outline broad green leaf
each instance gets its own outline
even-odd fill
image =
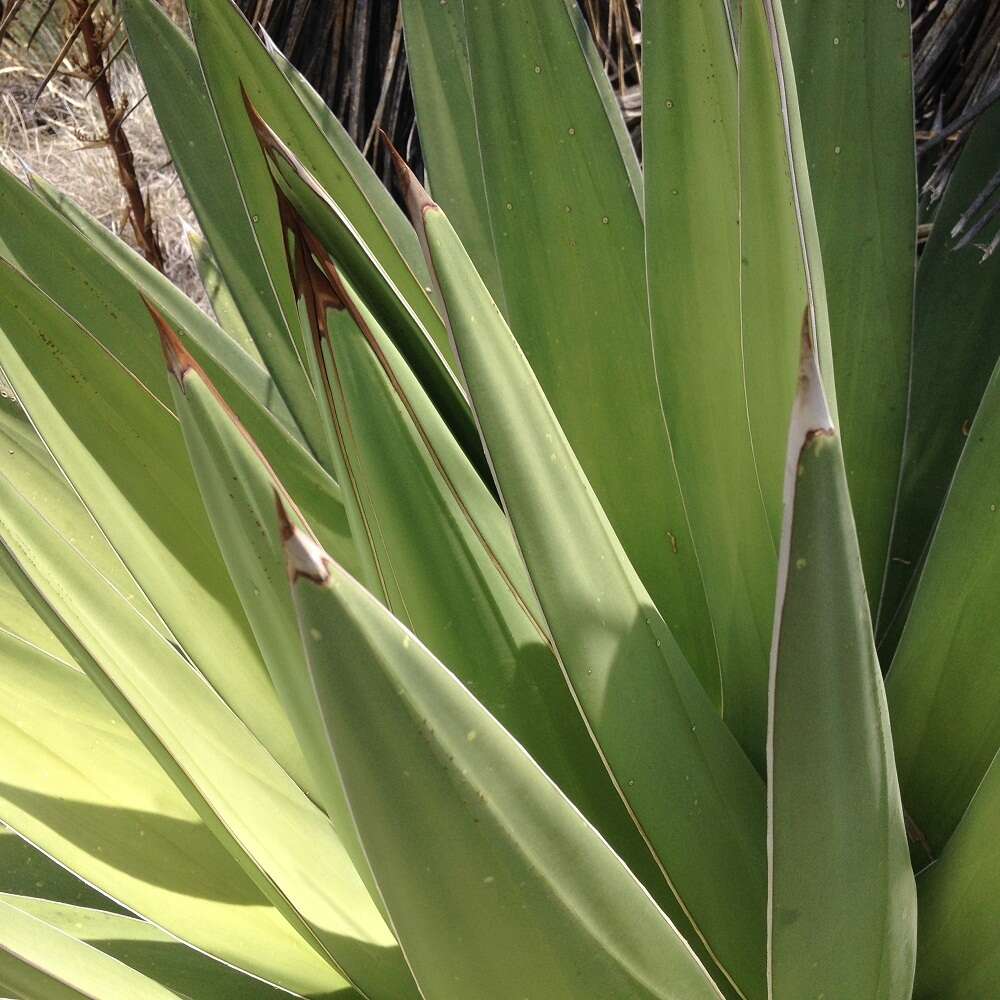
[[[247,422],[256,427],[265,420],[279,424],[286,436],[303,445],[302,435],[277,391],[273,378],[258,360],[235,343],[176,286],[125,243],[75,203],[36,175],[31,176],[31,188],[40,201],[66,219],[85,239],[85,243],[65,237],[65,229],[23,198],[17,199],[26,223],[44,227],[49,238],[61,244],[65,255],[81,256],[74,270],[82,280],[98,280],[107,288],[105,310],[112,301],[130,318],[142,313],[135,296],[136,287],[158,304],[191,336],[195,350],[225,387]],[[30,249],[20,244],[10,258],[70,314],[76,315],[81,308],[74,286],[64,287],[64,276],[47,264],[38,245],[44,245],[40,232],[35,234]],[[168,399],[159,380],[147,377],[155,354],[147,340],[131,346],[124,338],[117,342],[117,352],[142,375],[147,386],[156,396]],[[92,305],[84,316],[100,315],[101,305]],[[113,327],[120,327],[121,321],[113,317]],[[104,340],[116,342],[113,335],[105,335]]]
[[[444,4],[413,0],[403,0],[402,5],[408,66],[417,118],[420,126],[421,146],[432,181],[433,196],[449,216],[497,305],[506,312],[502,282],[495,247],[476,124],[476,112],[465,30],[464,0]]]
[[[429,292],[430,280],[426,264],[415,233],[402,209],[332,110],[304,76],[281,51],[261,27],[262,39],[269,55],[282,72],[297,95],[336,153],[395,245],[406,264],[423,288]]]
[[[33,510],[29,502],[0,475],[0,564],[12,577],[78,663],[166,771],[211,831],[266,897],[318,953],[367,995],[414,996],[397,947],[329,822],[174,646],[161,638],[89,564]]]
[[[338,487],[302,442],[276,392],[270,376],[162,275],[65,197],[33,178],[40,199],[9,175],[0,170],[0,201],[16,222],[0,236],[0,254],[7,255],[66,312],[75,317],[142,385],[168,409],[172,404],[163,373],[162,354],[136,285],[169,317],[175,327],[187,333],[189,348],[207,371],[300,503],[309,509],[324,543],[350,566],[354,562]],[[142,328],[150,331],[146,337],[135,335]],[[55,216],[52,207],[66,218]]]
[[[502,496],[561,665],[619,791],[693,927],[727,977],[747,996],[762,997],[765,876],[763,788],[759,776],[715,711],[629,561],[526,360],[443,213],[422,194],[411,174],[408,194],[417,223],[425,228],[434,273],[441,287],[456,348]]]
[[[202,951],[298,993],[327,995],[345,984],[272,907],[216,839],[145,748],[90,681],[78,670],[0,635],[0,731],[5,752],[0,756],[0,818],[42,851],[115,900]],[[60,897],[66,900],[65,880],[35,862],[24,869],[32,895],[49,895],[47,888],[56,884]],[[24,865],[27,846],[15,852],[12,833],[2,836],[2,861]],[[96,905],[89,897],[69,901]],[[3,888],[20,888],[5,879]]]
[[[331,452],[337,459],[368,588],[446,664],[527,750],[640,876],[657,898],[673,899],[609,779],[560,672],[528,578],[503,511],[467,459],[391,341],[300,219],[289,215],[290,239],[297,249],[292,264],[316,343],[318,378],[329,405]]]
[[[690,949],[628,869],[523,749],[439,660],[368,592],[313,545],[308,537],[293,530],[287,543],[296,609],[329,732],[336,765],[382,896],[424,997],[469,996],[480,1000],[566,996],[698,999],[722,997]]]
[[[3,892],[0,901],[99,951],[182,997],[204,997],[218,1000],[288,1000],[288,993],[241,973],[190,948],[151,924],[125,915]]]
[[[1000,471],[996,453],[1000,440],[1000,371],[997,367],[987,387],[944,502],[889,674],[887,685],[904,804],[927,850],[936,855],[957,825],[1000,747],[1000,721],[996,709],[1000,686],[996,663],[1000,650],[1000,622],[996,613],[996,595],[1000,577]]]
[[[996,170],[996,151],[1000,138],[1000,104],[986,111],[971,131],[939,208],[917,272],[913,360],[903,466],[890,561],[879,621],[880,634],[890,627],[906,589],[916,575],[975,414],[1000,351],[996,320],[1000,305],[1000,253],[982,261],[980,249],[972,245],[954,251],[951,228]]]
[[[352,155],[347,163],[314,120],[279,67],[273,61],[234,3],[211,0],[187,0],[193,34],[208,87],[244,198],[253,215],[259,216],[254,228],[262,244],[272,279],[276,280],[284,258],[271,178],[245,110],[246,98],[266,121],[270,122],[295,155],[339,205],[363,241],[389,275],[440,350],[446,354],[450,351],[442,323],[424,288],[416,278],[350,168],[357,163]],[[288,286],[286,312],[291,323],[291,290]],[[287,274],[282,279],[283,287],[288,285]]]
[[[175,1000],[178,995],[100,951],[72,937],[55,927],[0,898],[0,988],[15,991],[21,1000],[102,1000],[107,997],[128,997],[137,1000]]]
[[[662,408],[669,429],[719,652],[722,684],[710,688],[728,724],[754,759],[762,764],[766,715],[766,677],[777,557],[758,480],[748,418],[740,324],[739,196],[736,61],[722,0],[677,0],[647,5],[643,27],[646,260],[654,351]]]
[[[338,782],[331,780],[325,731],[315,709],[312,688],[285,573],[283,550],[274,508],[276,496],[281,496],[286,507],[297,508],[256,446],[203,372],[159,313],[154,313],[171,379],[170,386],[192,464],[218,542],[263,657],[315,779],[325,807],[356,869],[367,879],[367,865]]]
[[[185,652],[237,714],[305,788],[311,781],[293,732],[275,694],[213,536],[186,453],[177,419],[87,330],[78,325],[15,269],[0,259],[0,362],[39,434],[147,598]],[[132,340],[155,340],[149,320],[131,329]]]
[[[1000,862],[996,846],[1000,812],[1000,762],[994,761],[941,857],[917,877],[920,916],[914,1000],[980,1000],[992,995],[1000,978]]]
[[[129,594],[134,607],[155,627],[169,634],[155,610],[138,590],[128,572],[30,424],[29,420],[10,390],[5,398],[0,399],[0,453],[3,457],[3,473],[24,492],[33,496],[37,507],[55,527],[72,540],[78,549],[110,580],[123,592]],[[0,630],[57,659],[69,661],[70,656],[24,599],[15,585],[4,577],[0,580]]]
[[[916,226],[916,190],[909,4],[873,3],[868,0],[797,0],[782,3],[794,66],[804,144],[824,266],[844,459],[868,593],[875,608],[884,578],[903,442],[912,337]]]
[[[412,370],[486,483],[492,481],[467,400],[458,380],[416,315],[394,285],[389,275],[365,245],[348,218],[289,148],[252,107],[246,108],[261,145],[267,155],[281,197],[287,199],[356,288]]]
[[[818,345],[827,394],[836,419],[836,406],[822,264],[812,207],[809,177],[799,122],[795,79],[791,70],[780,3],[775,0],[753,0],[743,5],[740,26],[739,119],[741,299],[743,360],[750,431],[762,494],[775,541],[781,536],[782,490],[788,422],[794,402],[799,350],[799,333],[803,309],[808,306]]]
[[[916,944],[916,894],[908,853],[881,674],[875,649],[840,440],[828,409],[807,320],[804,331],[799,386],[789,432],[784,515],[771,668],[768,749],[768,847],[769,867],[768,978],[770,1000],[800,1000],[806,996],[850,997],[859,1000],[910,1000]]]
[[[707,689],[718,691],[718,656],[700,574],[660,408],[651,348],[644,264],[641,181],[636,159],[588,30],[574,0],[507,0],[464,0],[464,23],[473,92],[475,135],[462,134],[471,171],[481,160],[489,217],[478,221],[483,231],[491,227],[507,319],[629,557]],[[468,119],[455,117],[455,128],[468,129]],[[423,132],[424,142],[434,144],[435,132]],[[448,137],[438,159],[450,153]]]
[[[210,245],[201,235],[192,230],[187,232],[188,244],[197,267],[201,281],[215,316],[220,325],[251,357],[262,363],[259,353],[248,328],[238,308],[235,297],[228,285]]]
[[[195,211],[262,357],[311,449],[322,460],[322,431],[316,404],[299,349],[299,334],[293,299],[286,275],[273,262],[280,259],[274,246],[274,207],[269,192],[247,186],[243,176],[254,164],[246,164],[229,142],[225,115],[217,116],[197,55],[186,36],[155,0],[128,0],[124,5],[125,26],[148,92],[173,159]],[[230,8],[228,0],[215,6]],[[260,56],[269,63],[261,48]]]

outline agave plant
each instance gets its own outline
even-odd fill
[[[134,55],[206,239],[195,244],[218,323],[42,180],[0,175],[0,455],[0,817],[1,821],[0,986],[20,999],[366,997],[370,1000],[972,998],[1000,997],[1000,789],[996,591],[1000,568],[1000,382],[994,373],[998,262],[948,250],[947,231],[992,169],[1000,109],[983,118],[963,153],[918,268],[914,267],[916,220],[908,14],[903,3],[688,0],[645,4],[643,171],[574,0],[403,0],[406,38],[431,194],[396,156],[410,222],[314,91],[228,0],[187,0],[194,44],[150,0],[122,3]]]

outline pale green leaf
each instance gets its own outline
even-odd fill
[[[127,916],[84,907],[3,892],[1,901],[116,960],[183,997],[202,997],[213,1000],[288,1000],[289,994],[213,960],[178,941],[150,923]]]
[[[38,918],[0,898],[0,988],[15,991],[21,1000],[101,1000],[115,996],[146,1000],[176,1000],[178,995],[100,951],[74,938]]]

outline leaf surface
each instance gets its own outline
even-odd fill
[[[737,987],[753,997],[763,992],[764,816],[763,788],[757,773],[715,711],[631,565],[526,360],[440,209],[421,195],[411,175],[410,195],[414,213],[425,230],[434,273],[441,286],[458,354],[503,500],[566,678],[619,791],[697,934]],[[737,914],[730,905],[734,896],[746,901]]]
[[[721,997],[685,942],[614,853],[508,733],[434,656],[363,588],[294,530],[288,541],[295,602],[331,738],[336,765],[382,895],[423,996],[472,996],[483,998],[572,996],[707,999]]]
[[[877,659],[839,437],[829,413],[807,320],[804,331],[799,385],[789,433],[784,517],[771,670],[768,748],[768,845],[769,867],[768,979],[770,1000],[791,1000],[820,995],[891,1000],[910,1000],[916,944],[916,894],[908,853],[881,673]]]

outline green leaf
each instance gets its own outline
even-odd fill
[[[0,758],[0,817],[28,841],[99,890],[200,950],[298,993],[309,995],[343,988],[343,981],[273,908],[219,843],[153,758],[87,677],[77,669],[0,634],[0,721],[4,750]],[[66,873],[35,861],[22,870],[33,895],[43,895],[51,885],[66,899]],[[3,834],[2,863],[26,865],[25,849],[13,850],[13,834]],[[68,900],[96,906],[90,898]],[[20,888],[5,878],[3,889]]]
[[[651,3],[645,12],[643,30],[646,260],[653,341],[661,405],[667,422],[719,652],[722,689],[708,688],[718,699],[724,718],[753,758],[762,765],[766,716],[766,679],[777,555],[758,480],[748,418],[740,324],[739,196],[736,63],[725,9],[720,0]]]
[[[10,828],[0,823],[0,892],[18,895],[29,895],[39,900],[82,907],[109,913],[127,913],[125,909],[33,846]],[[0,655],[6,660],[8,645],[15,656],[25,651],[0,639]],[[28,653],[28,657],[36,667],[45,660]],[[51,669],[56,663],[51,662],[46,665]]]
[[[135,593],[134,581],[53,459],[10,390],[0,401],[0,454],[4,454],[3,473],[25,493],[34,496],[36,506],[57,529],[73,540],[76,547],[120,590],[131,595],[134,608],[165,635],[169,634],[158,614],[141,592]],[[14,584],[4,577],[0,583],[0,627],[16,638],[58,660],[70,661],[71,657],[27,603]]]
[[[782,519],[782,490],[788,421],[794,402],[802,311],[808,305],[819,349],[827,394],[836,419],[836,406],[822,263],[813,213],[809,177],[798,114],[798,104],[780,4],[773,0],[753,0],[743,6],[740,24],[739,120],[741,297],[743,360],[749,422],[760,484],[774,540],[780,538]]]
[[[211,305],[214,314],[221,327],[255,360],[263,364],[251,334],[239,310],[236,300],[219,267],[218,262],[208,242],[199,234],[192,230],[187,232],[188,244],[197,267],[201,281]]]
[[[563,680],[507,519],[388,337],[301,220],[289,214],[291,242],[297,249],[292,264],[315,337],[319,381],[329,402],[331,453],[336,457],[364,567],[363,583],[451,669],[527,750],[645,881],[657,898],[672,899],[610,781]]]
[[[406,997],[407,975],[391,934],[378,913],[327,817],[308,799],[173,644],[164,641],[88,563],[34,511],[29,502],[0,475],[0,562],[79,664],[173,780],[213,834],[244,869],[265,896],[321,956],[366,994]]]
[[[241,973],[190,948],[151,924],[131,917],[59,902],[3,893],[0,901],[101,952],[180,996],[191,997],[203,996],[218,1000],[286,1000],[289,994]],[[344,991],[345,999],[353,991]]]
[[[916,895],[908,853],[880,668],[878,664],[839,436],[829,413],[807,320],[804,331],[799,386],[789,433],[784,516],[771,669],[768,750],[768,845],[769,867],[768,976],[771,1000],[798,1000],[806,996],[839,996],[877,1000],[910,1000],[916,944]]]
[[[952,1000],[979,1000],[992,994],[1000,977],[1000,861],[996,847],[997,830],[1000,823],[1000,763],[994,761],[941,857],[918,876],[920,919],[914,1000],[936,1000],[942,996]]]
[[[252,106],[248,105],[247,111],[273,171],[280,198],[286,199],[305,222],[329,255],[335,259],[385,330],[390,333],[393,342],[486,482],[491,479],[467,399],[448,363],[385,270],[361,240],[358,233],[340,208]]]
[[[433,194],[453,223],[496,303],[506,312],[501,275],[495,247],[476,124],[476,112],[466,38],[464,0],[443,4],[426,3],[421,0],[404,0],[401,4],[404,22],[407,62],[422,142],[421,146],[432,181]]]
[[[616,855],[512,737],[418,639],[390,615],[374,597],[312,545],[308,537],[292,530],[287,544],[297,612],[328,727],[337,768],[385,903],[423,995],[495,998],[554,996],[712,998],[721,996],[685,942]]]
[[[323,435],[316,404],[300,352],[298,322],[287,277],[274,261],[280,261],[280,244],[274,244],[274,210],[269,191],[250,187],[245,181],[245,172],[262,165],[244,161],[230,145],[225,112],[219,114],[203,76],[199,59],[187,37],[154,0],[128,0],[124,5],[125,26],[160,126],[193,207],[258,348],[283,397],[314,453],[322,459]],[[228,9],[232,5],[226,0],[215,6]],[[263,61],[274,69],[261,48]]]
[[[845,465],[867,585],[873,606],[877,603],[885,573],[905,423],[912,335],[916,228],[916,194],[910,18],[908,5],[851,0],[834,4],[818,0],[783,3],[794,64],[801,122],[825,275]]]
[[[125,996],[139,1000],[166,1000],[179,996],[109,956],[72,937],[55,927],[0,898],[0,988],[16,991],[21,1000],[97,1000],[102,997]]]
[[[588,30],[574,1],[464,0],[464,29],[471,73],[475,134],[464,134],[470,123],[460,104],[454,127],[461,128],[469,171],[482,164],[488,214],[477,223],[483,232],[491,229],[508,322],[639,575],[708,690],[718,692],[718,656],[700,574],[660,408],[651,349],[644,265],[641,180],[636,158]],[[447,137],[437,163],[452,152]],[[425,141],[433,147],[436,132],[423,132]]]
[[[712,706],[631,565],[528,364],[443,213],[422,194],[411,174],[408,193],[416,220],[425,230],[434,272],[441,286],[458,355],[501,493],[563,670],[619,791],[693,927],[727,976],[748,996],[762,996],[765,873],[763,789],[759,777]],[[745,901],[736,912],[733,897]]]
[[[986,110],[972,129],[936,215],[936,221],[923,252],[917,274],[913,361],[903,467],[890,562],[879,620],[880,635],[891,626],[902,601],[897,627],[905,616],[904,593],[916,575],[998,353],[996,319],[1000,306],[1000,254],[981,261],[980,249],[972,245],[954,251],[950,230],[996,170],[996,151],[1000,137],[1000,104]]]
[[[163,318],[151,309],[162,340],[175,406],[180,418],[189,455],[216,537],[263,657],[315,779],[326,810],[356,868],[368,882],[367,864],[340,788],[329,768],[326,732],[314,706],[312,683],[298,636],[298,627],[286,578],[282,544],[274,514],[275,496],[281,496],[287,508],[298,509],[254,442]]]
[[[244,94],[264,119],[272,124],[293,153],[339,205],[373,255],[379,261],[432,338],[446,355],[450,351],[442,323],[424,288],[415,277],[352,170],[357,161],[352,155],[348,163],[329,141],[234,4],[215,0],[187,0],[196,46],[208,86],[245,201],[259,218],[254,229],[262,242],[273,280],[284,259],[279,221],[273,197],[272,182],[245,109]]]
[[[270,376],[160,273],[65,197],[33,178],[38,198],[9,175],[0,170],[0,198],[17,223],[4,233],[6,244],[0,243],[0,249],[66,312],[75,318],[165,407],[173,406],[163,374],[162,356],[137,287],[168,316],[175,327],[187,333],[189,350],[197,357],[301,504],[309,509],[325,545],[350,567],[355,561],[338,487],[308,450],[278,396]],[[149,336],[136,336],[140,329],[149,329]]]
[[[286,79],[329,143],[399,251],[406,265],[423,288],[427,290],[430,283],[427,267],[415,233],[402,209],[332,110],[304,76],[285,56],[263,29],[259,28],[267,51]]]
[[[984,394],[942,509],[887,681],[899,773],[905,807],[932,855],[938,852],[960,820],[1000,747],[1000,722],[995,711],[1000,688],[996,659],[1000,652],[1000,625],[994,607],[1000,575],[1000,470],[996,458],[1000,434],[1000,368],[996,368]]]
[[[310,779],[293,732],[279,704],[218,549],[189,465],[177,420],[88,330],[80,327],[15,269],[0,259],[0,361],[37,431],[142,591],[182,648],[239,716],[304,787],[309,787]],[[116,329],[100,328],[105,337],[125,336],[126,323]],[[144,340],[142,326],[131,328],[132,340]],[[145,338],[156,344],[147,317]]]

